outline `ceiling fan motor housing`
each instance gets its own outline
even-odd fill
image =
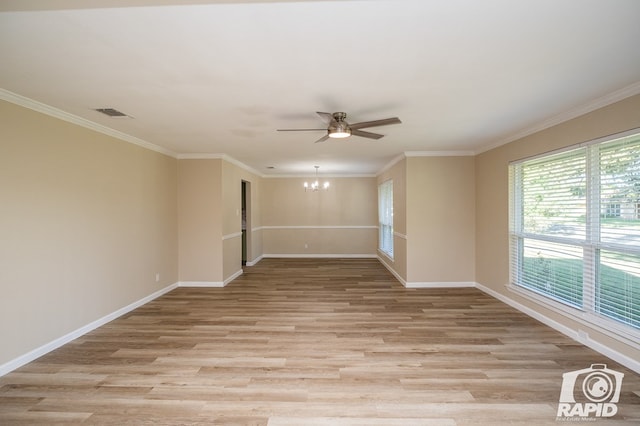
[[[351,136],[351,130],[349,126],[345,121],[346,117],[346,113],[342,112],[337,112],[333,113],[333,119],[329,125],[328,131],[328,135],[333,138],[345,138]]]
[[[344,121],[346,118],[347,114],[344,112],[336,112],[332,114],[332,115],[335,121],[340,122]]]

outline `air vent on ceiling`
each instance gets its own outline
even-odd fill
[[[121,112],[113,108],[97,108],[95,110],[113,118],[125,117],[129,117],[128,115]]]

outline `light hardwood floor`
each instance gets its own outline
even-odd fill
[[[563,373],[602,363],[625,374],[618,414],[605,425],[640,423],[640,376],[475,289],[405,289],[376,259],[265,259],[224,288],[179,288],[1,378],[0,379],[0,424],[143,424],[331,425],[526,425],[557,424],[556,413]]]

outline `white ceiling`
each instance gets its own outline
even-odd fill
[[[262,175],[313,174],[313,165],[320,165],[320,172],[334,175],[375,174],[401,153],[477,153],[603,105],[640,92],[640,0],[482,0],[296,1],[47,0],[0,1],[0,84],[5,98],[14,93],[153,145],[181,157],[227,154]],[[378,141],[355,137],[314,144],[323,132],[276,132],[280,128],[316,128],[324,125],[314,111],[346,111],[350,123],[398,116],[403,124],[367,129],[386,135]],[[133,119],[112,119],[93,110],[109,106],[130,115]]]

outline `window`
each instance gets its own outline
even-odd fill
[[[378,192],[379,227],[379,249],[384,253],[393,258],[393,180],[388,180],[379,185]]]
[[[510,221],[511,283],[514,288],[550,307],[595,326],[637,339],[640,335],[640,220],[633,210],[640,196],[640,133],[636,131],[581,145],[562,152],[557,152],[510,164]]]
[[[616,217],[620,217],[621,213],[621,205],[619,204],[611,203],[606,205],[605,217],[610,218]]]

